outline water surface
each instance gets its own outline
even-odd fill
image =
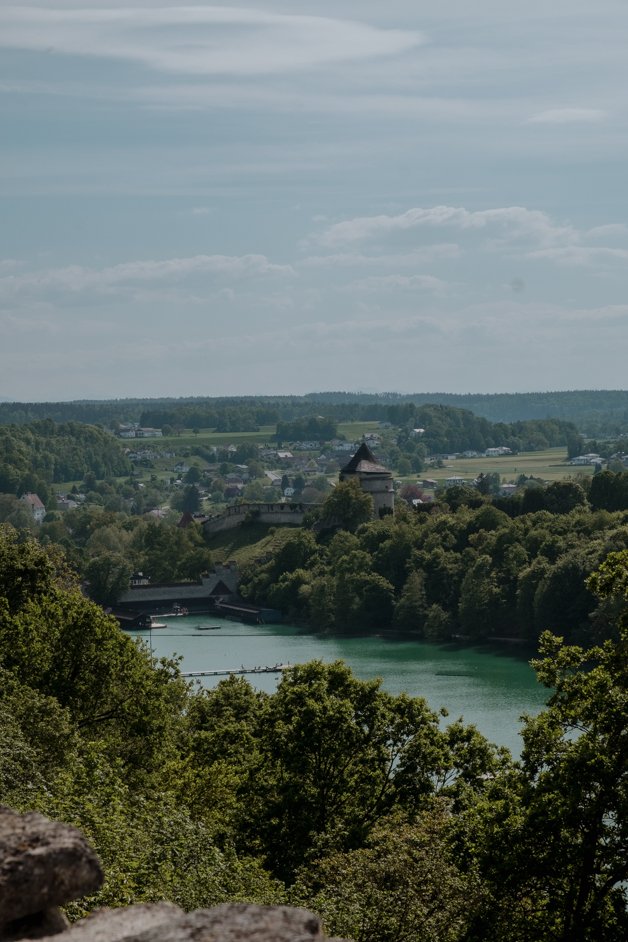
[[[360,679],[382,678],[384,688],[394,694],[403,692],[425,698],[433,709],[447,708],[451,720],[463,716],[466,722],[475,724],[492,742],[509,747],[516,755],[520,752],[520,717],[523,713],[536,714],[547,700],[548,691],[538,683],[524,656],[509,649],[441,645],[418,641],[381,637],[337,637],[308,633],[287,625],[250,625],[218,618],[213,615],[196,615],[169,619],[165,629],[131,632],[151,644],[155,656],[182,656],[182,671],[222,670],[287,663],[295,664],[317,659],[328,663],[338,659],[343,659]],[[246,678],[258,689],[272,693],[279,679],[279,674],[256,674]],[[198,682],[209,687],[216,686],[221,677],[207,677]],[[220,625],[220,630],[199,631],[197,625]]]

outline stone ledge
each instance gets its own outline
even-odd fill
[[[34,813],[21,814],[0,805],[0,942],[17,942],[28,939],[37,939],[41,942],[326,942],[318,917],[307,910],[289,907],[231,903],[186,914],[178,907],[168,903],[144,904],[114,909],[102,909],[70,926],[58,907],[82,896],[97,891],[102,884],[103,874],[98,859],[79,830]]]
[[[20,814],[0,805],[0,926],[64,904],[98,890],[103,881],[103,873],[98,858],[81,833],[69,825],[51,821],[37,813]]]
[[[261,906],[249,904],[227,904],[187,914],[171,904],[149,904],[117,909],[100,910],[91,916],[76,923],[63,934],[63,942],[323,942],[324,938],[318,917],[306,910],[282,906]],[[62,942],[58,935],[41,937],[40,942]]]

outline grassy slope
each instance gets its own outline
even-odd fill
[[[298,528],[285,526],[276,528],[265,524],[249,524],[216,534],[209,540],[208,547],[216,561],[225,563],[231,560],[237,562],[240,568],[279,549],[285,542]]]

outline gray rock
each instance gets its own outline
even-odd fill
[[[71,826],[51,821],[36,813],[19,814],[0,805],[0,927],[8,923],[63,904],[95,891],[102,885],[103,873],[96,855],[80,832]]]
[[[125,942],[125,940],[148,937],[165,925],[176,924],[186,916],[179,907],[168,903],[159,903],[155,904],[141,904],[122,908],[97,910],[88,917],[75,923],[63,936],[63,942]],[[46,942],[46,938],[39,941]]]
[[[55,935],[68,929],[70,924],[60,909],[56,907],[50,908],[17,920],[0,927],[0,942],[16,942],[16,940],[32,940]]]
[[[211,909],[200,910],[190,914],[177,924],[166,924],[155,933],[148,933],[136,942],[311,942],[323,939],[319,918],[306,910],[281,906],[272,907],[244,904],[225,904]]]
[[[322,942],[326,938],[322,935],[319,918],[306,910],[281,906],[271,907],[243,904],[228,904],[187,914],[168,904],[153,904],[110,910],[102,910],[74,924],[63,936],[63,942]],[[39,942],[56,942],[55,937],[51,936]]]

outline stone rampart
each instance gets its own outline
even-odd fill
[[[204,531],[210,535],[241,526],[248,522],[255,522],[273,525],[287,525],[300,526],[307,512],[318,507],[318,504],[295,502],[273,502],[269,503],[259,502],[248,502],[230,506],[224,513],[209,519],[203,524]]]

